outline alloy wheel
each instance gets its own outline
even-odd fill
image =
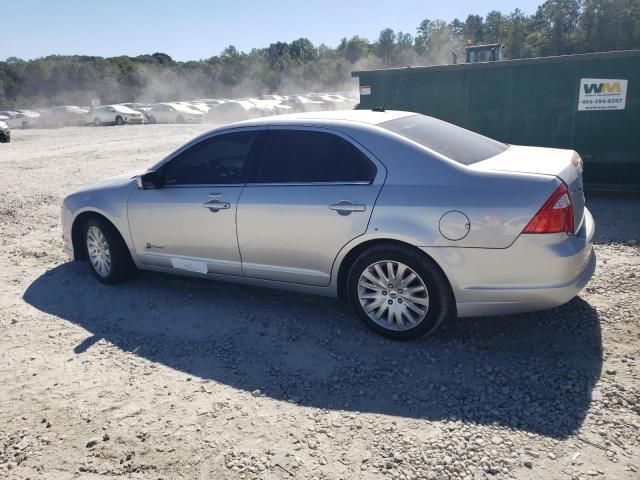
[[[401,262],[389,260],[384,260],[373,263],[363,270],[358,281],[358,298],[361,306],[369,318],[383,328],[396,331],[404,331],[414,328],[424,320],[429,309],[429,295],[428,290],[424,282],[416,272]]]
[[[92,225],[87,229],[86,240],[87,250],[90,261],[97,274],[104,278],[110,274],[111,270],[111,255],[108,242],[102,231],[96,226]]]

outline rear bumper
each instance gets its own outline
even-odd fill
[[[442,268],[450,281],[456,301],[458,317],[464,317],[518,313],[552,308],[568,302],[584,288],[594,273],[596,266],[596,257],[593,249],[594,221],[589,211],[585,209],[583,225],[576,235],[568,237],[563,234],[537,235],[533,234],[523,234],[507,249],[482,249],[470,248],[426,247],[422,249],[434,258]]]

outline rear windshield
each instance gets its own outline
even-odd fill
[[[457,162],[463,164],[468,165],[485,160],[498,154],[507,149],[508,145],[449,123],[427,116],[417,114],[381,123],[379,126],[405,137]]]

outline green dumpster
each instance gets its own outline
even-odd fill
[[[575,149],[581,156],[585,166],[585,184],[590,190],[640,191],[640,50],[634,50],[482,63],[400,68],[353,72],[352,76],[360,78],[360,109],[369,109],[386,105],[387,109],[415,111],[453,123],[507,143]]]

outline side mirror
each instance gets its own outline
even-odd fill
[[[139,189],[143,190],[150,189],[155,189],[162,188],[163,184],[163,178],[157,171],[151,171],[144,174],[140,175],[136,177],[137,184]]]

